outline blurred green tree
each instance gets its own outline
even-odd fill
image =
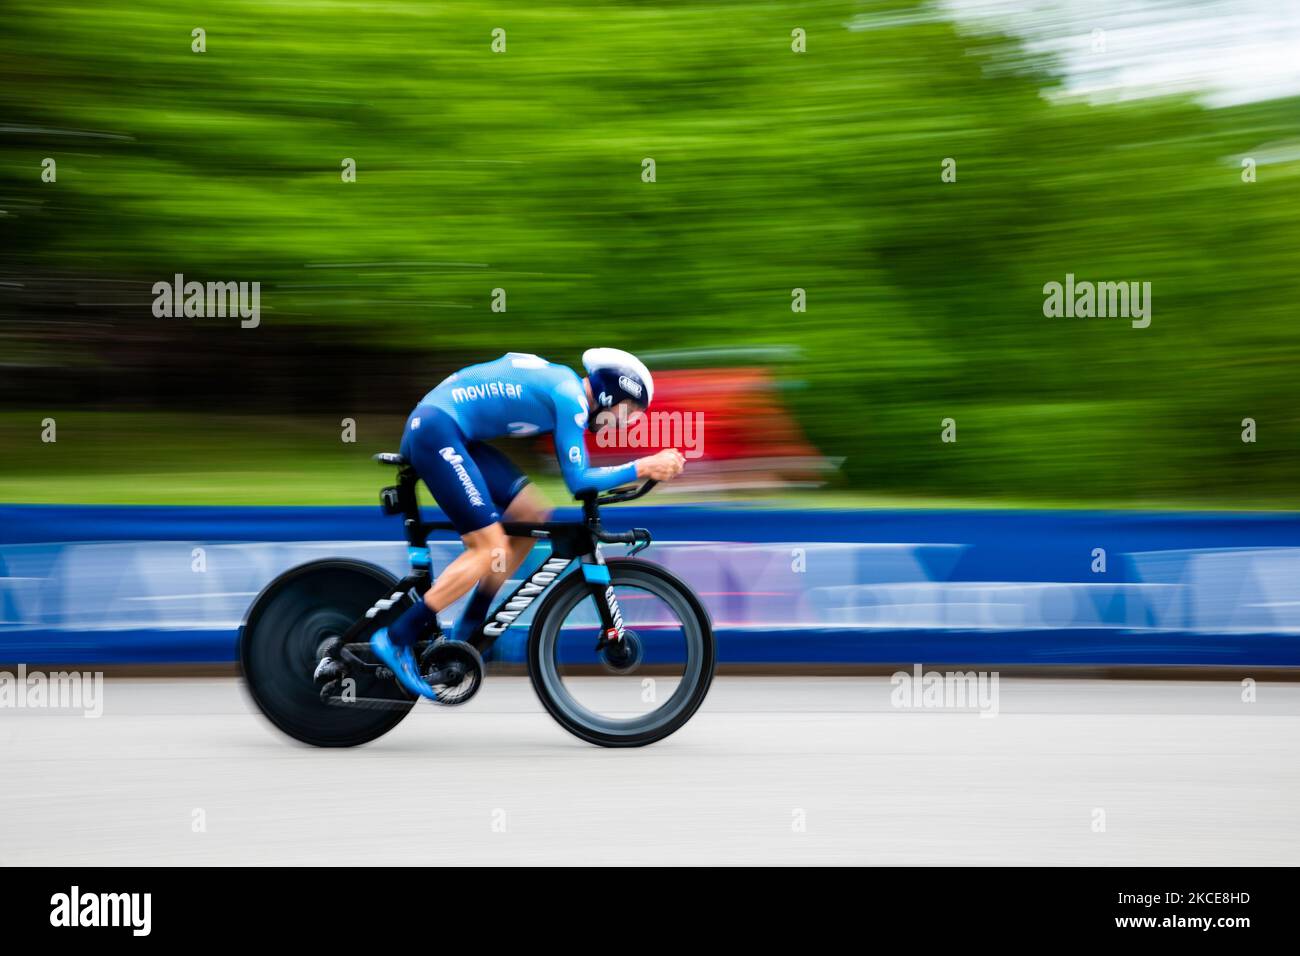
[[[803,359],[783,370],[798,417],[825,453],[844,457],[850,485],[912,494],[1077,499],[1216,497],[1248,505],[1255,496],[1295,501],[1300,422],[1296,388],[1300,150],[1242,183],[1239,157],[1295,135],[1295,100],[1210,110],[1183,96],[1101,105],[1056,100],[1057,67],[1004,35],[960,29],[933,4],[783,3],[313,3],[277,5],[221,0],[190,9],[165,0],[140,0],[124,8],[15,0],[6,15],[0,82],[9,127],[0,141],[10,249],[5,278],[34,286],[71,274],[147,284],[172,276],[261,281],[269,325],[297,327],[306,353],[318,337],[443,354],[451,364],[516,348],[571,362],[593,342],[638,350],[798,343]],[[1066,277],[1153,283],[1153,324],[1043,317],[1043,284]],[[43,347],[30,322],[4,342],[14,354]],[[1244,416],[1260,422],[1260,442],[1244,445],[1237,435]],[[59,160],[58,185],[38,181],[42,156]],[[115,321],[157,322],[139,301]],[[958,421],[958,443],[938,441],[943,417]],[[807,289],[807,312],[790,311],[793,288]],[[495,288],[507,289],[507,313],[488,307]],[[806,30],[807,53],[792,51],[792,29]],[[193,28],[206,30],[206,53],[191,51]],[[506,30],[506,52],[493,53],[492,30]],[[943,160],[955,160],[956,181],[943,182]],[[655,161],[655,182],[641,179],[644,159]]]

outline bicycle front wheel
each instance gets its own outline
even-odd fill
[[[603,629],[591,587],[579,573],[560,582],[539,609],[529,635],[527,656],[531,681],[546,710],[565,728],[585,741],[608,747],[640,747],[662,739],[682,727],[704,701],[716,666],[716,650],[708,614],[690,588],[665,569],[640,560],[610,559],[607,565],[626,631],[623,646],[600,651],[596,649]]]

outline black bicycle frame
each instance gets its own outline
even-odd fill
[[[647,493],[656,483],[650,480],[633,491],[598,496],[594,491],[577,495],[583,506],[582,522],[503,522],[506,535],[546,540],[551,546],[551,554],[491,614],[468,640],[481,653],[485,653],[516,619],[568,570],[573,561],[578,560],[601,620],[601,637],[597,646],[623,639],[623,619],[600,548],[600,542],[633,544],[631,555],[649,546],[652,540],[649,531],[638,528],[619,533],[604,532],[599,519],[599,505],[633,500]],[[434,582],[427,542],[430,532],[456,531],[451,522],[423,522],[417,498],[418,475],[397,456],[382,455],[378,460],[400,465],[397,484],[381,490],[381,503],[386,513],[401,515],[413,571],[396,584],[390,595],[379,600],[344,634],[344,643],[352,643],[395,618],[413,592],[419,601]]]

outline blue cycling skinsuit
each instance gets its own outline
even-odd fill
[[[584,444],[590,413],[582,379],[570,369],[527,353],[509,353],[494,361],[473,365],[451,375],[425,396],[407,420],[400,449],[461,536],[497,523],[528,480],[504,454],[484,442],[499,437],[526,437],[553,432],[556,453],[565,482],[571,491],[601,491],[636,480],[636,462],[609,468],[590,468]],[[369,641],[378,659],[392,671],[396,679],[411,693],[437,700],[438,693],[424,682],[412,648],[420,636],[438,631],[437,615],[422,599],[411,606],[390,627],[378,629]],[[473,589],[451,639],[467,640],[484,621],[494,595],[480,583]]]
[[[452,374],[424,397],[407,420],[400,449],[462,536],[496,523],[528,480],[502,452],[484,442],[501,437],[527,437],[553,432],[557,459],[566,485],[574,493],[584,490],[601,491],[636,480],[636,462],[614,467],[590,467],[584,443],[590,412],[581,377],[569,368],[527,353],[509,353],[495,360],[471,366]]]

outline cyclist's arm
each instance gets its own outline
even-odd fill
[[[637,464],[634,460],[618,466],[606,467],[590,467],[585,444],[587,413],[586,403],[582,401],[567,388],[562,387],[555,397],[556,425],[554,436],[556,454],[562,475],[570,491],[574,493],[585,490],[603,491],[637,480]]]

